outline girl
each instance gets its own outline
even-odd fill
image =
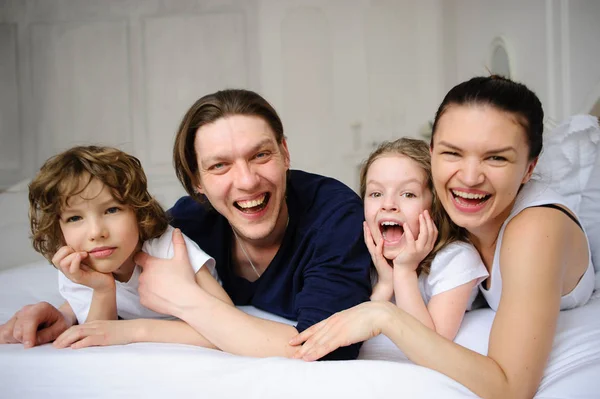
[[[361,170],[360,179],[360,195],[364,202],[365,219],[364,228],[365,241],[370,252],[378,274],[378,281],[374,287],[371,299],[389,301],[394,294],[396,305],[444,337],[453,340],[460,326],[465,310],[470,308],[477,293],[477,284],[489,275],[474,247],[467,242],[462,231],[448,219],[433,193],[429,147],[424,141],[407,138],[402,138],[393,142],[384,142],[370,155]],[[434,218],[440,226],[440,236],[429,214],[432,209]]]
[[[70,345],[77,348],[94,344],[88,324],[95,321],[125,319],[162,319],[170,317],[152,311],[141,305],[137,291],[140,269],[133,261],[133,256],[140,250],[161,258],[173,257],[172,237],[182,234],[169,226],[167,216],[156,200],[148,193],[146,177],[139,161],[134,157],[114,148],[88,146],[72,148],[51,158],[45,163],[29,186],[30,222],[34,248],[59,269],[59,289],[80,325],[64,332],[55,342],[55,346],[62,347]],[[189,256],[198,284],[215,297],[231,305],[231,300],[217,281],[214,260],[189,239],[185,238]],[[205,345],[209,344],[194,337],[193,342]]]
[[[583,305],[589,300],[594,288],[594,272],[587,238],[576,217],[563,198],[544,185],[530,179],[542,149],[543,111],[538,97],[525,86],[502,77],[475,77],[454,87],[445,97],[436,114],[431,142],[433,182],[441,203],[453,221],[464,229],[481,256],[491,276],[482,288],[490,307],[497,312],[490,332],[488,355],[479,354],[433,334],[400,309],[381,302],[366,303],[337,314],[307,330],[292,340],[293,345],[305,342],[296,355],[310,361],[341,345],[361,341],[381,333],[387,336],[414,362],[442,373],[462,384],[482,398],[530,398],[535,395],[551,352],[559,311]]]

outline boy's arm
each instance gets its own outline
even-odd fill
[[[228,304],[233,306],[233,302],[229,296],[219,283],[211,274],[206,263],[196,274],[196,283],[208,293],[218,299]]]
[[[116,286],[113,279],[112,285],[102,290],[98,289],[94,289],[88,315],[86,319],[86,323],[97,320],[117,320],[118,318],[117,314],[116,295]]]

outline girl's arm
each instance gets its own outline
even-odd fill
[[[414,317],[426,326],[444,337],[450,340],[454,339],[462,321],[465,312],[473,289],[477,281],[476,279],[449,290],[433,296],[426,306],[419,288],[419,284],[416,272],[405,269],[394,270],[394,289],[396,302],[397,306]]]
[[[413,317],[390,304],[374,302],[362,305],[340,313],[300,334],[291,344],[306,342],[296,355],[307,360],[318,358],[336,347],[381,333],[387,336],[415,363],[438,371],[461,383],[479,396],[486,398],[531,398],[538,388],[552,347],[559,311],[563,276],[567,263],[577,255],[571,236],[584,239],[583,233],[575,231],[570,220],[560,213],[541,208],[532,208],[522,212],[510,222],[505,231],[500,257],[503,282],[502,296],[490,335],[488,356],[481,355],[443,338],[426,327]]]

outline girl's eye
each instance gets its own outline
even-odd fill
[[[116,213],[120,211],[120,208],[116,207],[111,207],[106,210],[107,215],[108,214],[112,214]]]
[[[400,196],[407,198],[416,198],[416,195],[412,193],[408,192],[404,193]]]
[[[368,195],[368,196],[374,198],[378,198],[382,196],[383,195],[379,192],[373,192]]]
[[[66,219],[67,224],[68,223],[70,223],[78,221],[82,219],[80,216],[72,216]]]

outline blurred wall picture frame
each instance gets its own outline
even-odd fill
[[[491,74],[503,76],[507,78],[513,79],[515,78],[514,63],[513,57],[511,55],[510,47],[503,36],[498,36],[491,41],[490,48],[490,52],[488,64]]]

